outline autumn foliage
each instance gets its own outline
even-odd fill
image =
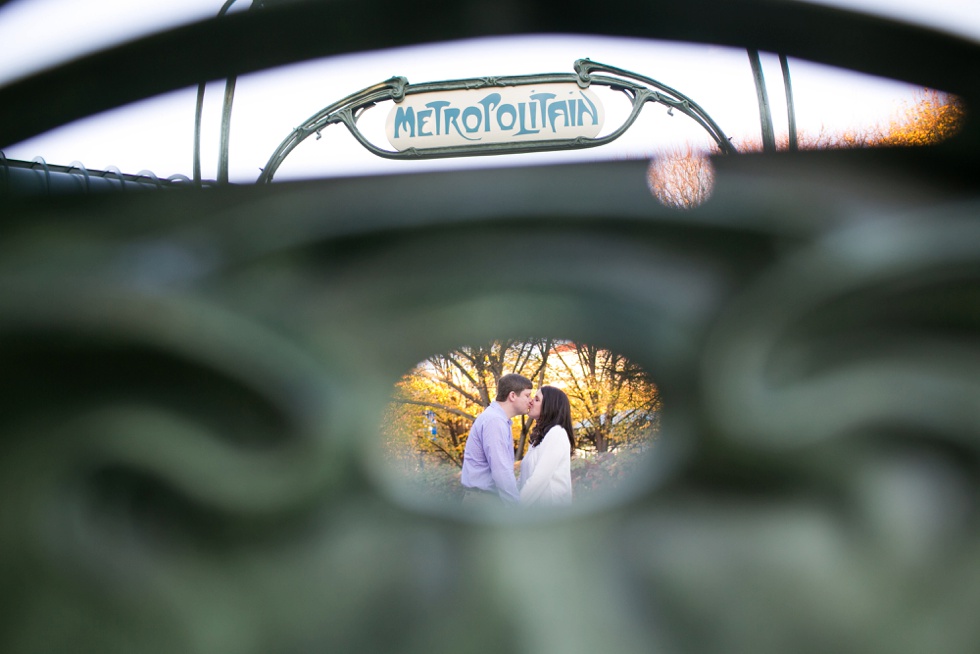
[[[659,431],[660,395],[657,387],[644,370],[625,357],[610,350],[586,344],[546,339],[535,341],[498,341],[459,349],[430,357],[411,370],[397,383],[381,427],[384,457],[391,467],[410,480],[410,485],[428,495],[451,499],[461,491],[458,480],[466,440],[472,422],[494,398],[497,379],[506,372],[518,372],[533,380],[535,387],[547,384],[561,387],[570,398],[577,447],[573,455],[573,485],[583,493],[617,486],[633,472]],[[531,421],[523,417],[513,420],[515,457],[519,461],[525,452]]]
[[[931,89],[922,89],[911,102],[904,103],[889,120],[880,124],[865,128],[857,128],[840,131],[821,130],[815,133],[803,131],[797,135],[799,149],[804,150],[922,146],[935,145],[955,135],[965,120],[965,107],[958,97]],[[714,183],[714,172],[709,155],[716,155],[718,151],[700,152],[689,146],[661,153],[651,161],[648,171],[648,183],[652,194],[665,206],[680,209],[696,208],[710,197]],[[763,150],[761,138],[743,139],[733,141],[739,152],[757,152]],[[777,150],[787,150],[789,139],[787,133],[776,138]]]
[[[930,89],[924,89],[917,99],[915,103],[905,105],[899,115],[890,122],[880,141],[869,145],[913,146],[932,145],[943,141],[953,136],[961,127],[965,118],[965,110],[962,100],[954,96]]]

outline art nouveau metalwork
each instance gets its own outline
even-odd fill
[[[487,155],[589,148],[607,144],[621,137],[634,123],[647,103],[660,104],[690,117],[708,133],[722,153],[734,153],[735,149],[719,125],[690,97],[649,77],[586,59],[579,59],[574,64],[575,73],[480,78],[415,84],[409,84],[404,77],[396,77],[364,89],[326,107],[299,126],[280,144],[267,163],[257,181],[262,183],[271,181],[279,167],[292,150],[309,137],[334,124],[343,124],[367,150],[378,156],[391,159],[419,159]],[[412,148],[402,151],[385,149],[367,139],[358,127],[358,119],[367,111],[380,103],[388,101],[399,102],[410,95],[464,89],[489,89],[572,82],[584,89],[594,85],[607,87],[624,94],[631,103],[632,108],[624,123],[603,137],[486,143],[425,148]]]
[[[325,652],[465,652],[847,654],[974,653],[980,640],[975,608],[980,600],[980,184],[980,129],[975,118],[946,143],[922,148],[772,153],[717,157],[712,199],[689,211],[670,210],[650,198],[643,160],[199,187],[191,183],[134,192],[3,195],[0,236],[0,651],[11,654],[64,652],[222,654]],[[574,11],[558,0],[499,3],[435,0],[425,4],[370,0],[284,0],[267,9],[190,25],[49,70],[0,89],[0,147],[113,106],[211,80],[341,52],[495,35],[557,31],[685,40],[758,49],[944,89],[980,107],[980,45],[948,34],[805,3],[752,0],[642,3],[608,0],[597,11]],[[621,493],[560,513],[476,513],[390,492],[370,448],[394,384],[405,370],[432,353],[505,334],[565,337],[615,348],[655,375],[664,401],[661,443],[639,478]],[[324,113],[342,123],[394,90],[383,84]],[[663,90],[603,70],[637,97]]]

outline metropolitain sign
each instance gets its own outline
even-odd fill
[[[574,73],[550,73],[501,77],[486,77],[412,84],[404,77],[394,77],[372,85],[322,108],[290,133],[272,153],[257,182],[270,183],[282,162],[302,141],[332,125],[343,124],[364,148],[378,156],[394,160],[411,160],[579,149],[604,145],[621,137],[634,124],[645,104],[658,104],[691,118],[706,131],[724,154],[738,152],[718,124],[690,97],[649,77],[584,58],[574,62]],[[387,140],[392,149],[380,146],[379,122],[369,121],[371,138],[360,130],[359,121],[366,111],[389,101],[393,103],[384,123]],[[632,106],[621,125],[604,125],[607,116],[595,88],[605,89],[602,98],[623,97]],[[614,118],[621,115],[617,108],[610,114]]]
[[[421,93],[407,96],[392,108],[387,118],[386,133],[389,143],[398,151],[465,145],[575,139],[579,137],[594,138],[602,128],[604,115],[602,103],[593,91],[573,83],[544,83],[535,85],[457,90]]]

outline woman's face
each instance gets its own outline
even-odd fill
[[[532,399],[528,414],[529,418],[534,419],[538,419],[541,413],[543,398],[542,393],[539,389]]]

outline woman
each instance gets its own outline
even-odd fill
[[[521,505],[557,505],[570,504],[572,500],[572,489],[570,469],[570,459],[574,444],[569,400],[564,392],[552,386],[543,386],[536,394],[532,401],[528,415],[536,422],[530,434],[530,448],[521,463],[519,486]]]

